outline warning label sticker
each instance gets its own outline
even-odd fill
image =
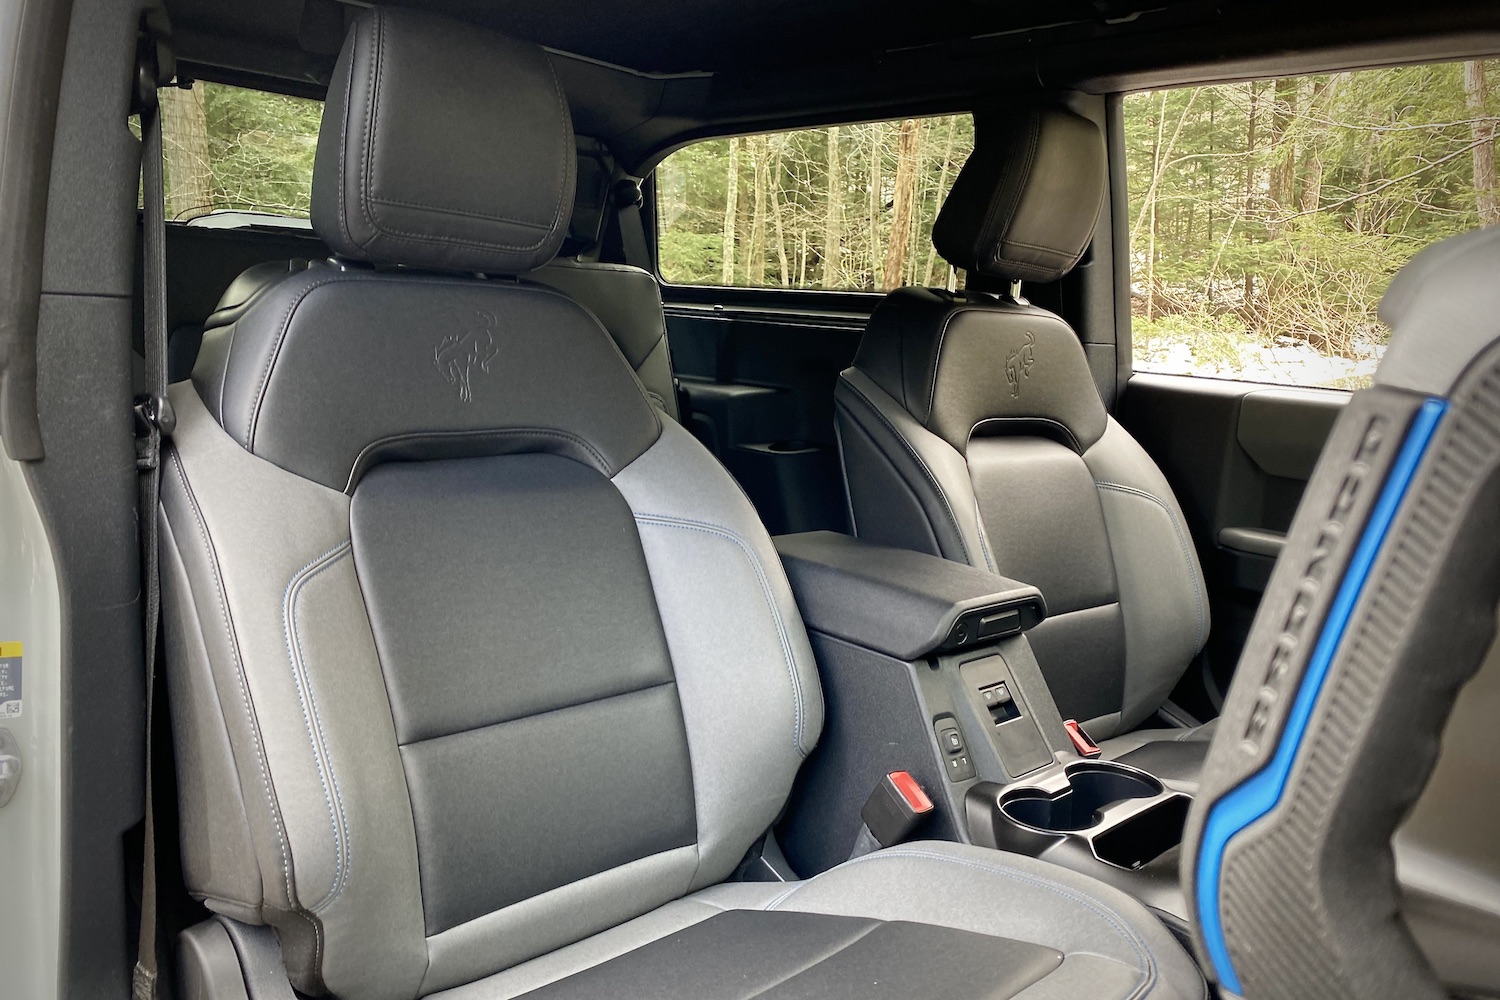
[[[9,719],[19,717],[22,713],[22,644],[18,642],[0,642],[0,719]]]

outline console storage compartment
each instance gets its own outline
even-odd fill
[[[802,769],[777,837],[795,871],[810,876],[848,859],[861,825],[859,810],[876,784],[891,770],[909,770],[937,807],[912,836],[964,841],[964,794],[978,780],[1004,781],[1054,764],[1056,753],[1070,746],[1022,632],[1044,618],[1045,606],[1038,588],[933,556],[876,545],[845,535],[822,531],[777,537],[776,543],[809,634],[825,696],[825,727],[818,746]],[[988,687],[992,706],[985,708],[978,687]]]
[[[1186,912],[1176,865],[1189,798],[1168,773],[1161,778],[1125,763],[1079,757],[1024,633],[1046,615],[1043,596],[1035,587],[940,558],[881,546],[829,531],[775,538],[816,657],[825,696],[825,727],[819,745],[802,768],[776,836],[794,870],[805,878],[848,859],[861,830],[860,807],[889,770],[908,770],[936,805],[912,837],[958,840],[1038,857],[1102,879],[1144,900],[1181,931]]]

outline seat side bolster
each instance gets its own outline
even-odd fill
[[[170,699],[178,793],[181,859],[185,884],[214,910],[247,922],[259,922],[263,896],[262,875],[226,717],[214,677],[210,649],[211,623],[204,620],[171,518],[164,509],[160,514],[163,619],[167,663],[171,665]]]
[[[660,286],[654,275],[640,268],[625,265],[579,261],[560,258],[528,274],[526,278],[561,291],[589,310],[610,334],[654,402],[670,417],[679,420]]]
[[[856,368],[842,373],[834,395],[855,534],[866,540],[934,555],[995,572],[964,457],[943,440],[920,426],[892,397]]]
[[[751,843],[769,827],[785,802],[800,764],[815,746],[823,726],[823,700],[810,644],[776,551],[748,499],[719,464],[680,426],[668,423],[657,443],[612,480],[634,513],[677,682],[692,764],[700,859],[693,889],[727,878]]]
[[[1197,554],[1180,507],[1164,476],[1137,442],[1111,417],[1102,438],[1082,456],[1096,482],[1116,569],[1126,637],[1126,681],[1119,730],[1129,730],[1145,719],[1166,699],[1188,665],[1208,640],[1210,618],[1206,587]]]
[[[177,383],[170,392],[178,423],[165,465],[163,505],[182,558],[237,773],[217,778],[241,788],[249,838],[262,876],[258,897],[260,919],[277,928],[292,983],[305,992],[400,1000],[415,996],[428,962],[411,810],[381,669],[349,550],[349,500],[342,493],[292,475],[246,452],[217,425],[190,383]],[[170,656],[167,675],[173,688],[189,661]],[[191,830],[213,829],[200,817],[184,824]],[[188,887],[209,896],[217,880]]]

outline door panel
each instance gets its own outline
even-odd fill
[[[665,286],[666,318],[674,368],[686,399],[684,422],[742,484],[771,533],[825,529],[849,531],[847,504],[833,421],[833,391],[839,372],[851,365],[868,313],[880,296],[838,296],[835,303],[814,292],[818,305],[839,307],[815,311],[798,305],[799,293],[725,289],[687,289]]]
[[[1327,435],[1350,395],[1343,391],[1287,388],[1197,377],[1137,373],[1128,380],[1117,416],[1163,470],[1177,494],[1195,540],[1209,588],[1213,620],[1210,641],[1197,671],[1191,671],[1173,697],[1180,705],[1204,717],[1217,714],[1277,555]]]

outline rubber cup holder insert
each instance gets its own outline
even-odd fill
[[[1100,811],[1113,804],[1127,799],[1152,797],[1164,791],[1160,782],[1146,774],[1105,762],[1091,762],[1072,766],[1067,772],[1069,786],[1059,793],[1051,794],[1039,788],[1019,788],[1008,794],[1001,803],[1001,811],[1012,821],[1034,829],[1057,833],[1085,830],[1100,822]]]

